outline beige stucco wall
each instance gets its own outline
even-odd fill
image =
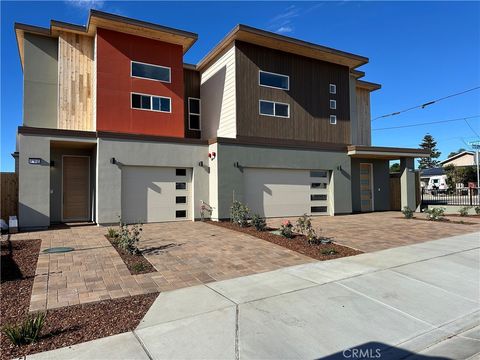
[[[442,164],[443,167],[450,165],[459,166],[472,166],[476,164],[475,161],[475,155],[471,154],[465,154],[457,158],[447,161]]]

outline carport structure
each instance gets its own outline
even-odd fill
[[[429,150],[419,149],[350,145],[347,149],[352,162],[352,177],[351,181],[352,187],[352,210],[364,212],[380,210],[390,210],[389,197],[389,162],[393,160],[400,160],[400,196],[401,208],[406,207],[412,209],[416,209],[416,190],[418,186],[415,175],[415,158],[422,158],[430,156]]]

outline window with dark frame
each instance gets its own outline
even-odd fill
[[[320,189],[325,189],[327,188],[327,184],[325,183],[311,183],[311,188]]]
[[[337,124],[337,116],[335,115],[330,115],[330,124],[333,125]]]
[[[145,94],[131,93],[131,107],[135,109],[149,110],[151,111],[164,112],[171,113],[171,99],[167,97],[156,96]]]
[[[186,215],[186,210],[176,210],[175,215],[176,213],[176,218],[186,218],[187,214]]]
[[[327,195],[325,194],[311,194],[311,201],[314,201],[327,200]]]
[[[176,185],[176,190],[186,190],[186,183],[184,182],[177,182]]]
[[[327,212],[327,206],[312,206],[311,209],[311,213],[322,213]]]
[[[334,84],[329,84],[329,90],[330,94],[336,94],[336,85]]]
[[[193,98],[189,97],[188,100],[188,109],[189,129],[192,130],[201,130],[200,115],[201,117],[201,100],[197,98]]]
[[[152,80],[171,83],[171,71],[170,67],[163,66],[159,65],[148,64],[135,61],[131,61],[131,76],[141,78]]]
[[[328,177],[328,171],[322,170],[314,170],[310,171],[310,177],[317,177],[324,178]]]
[[[176,169],[176,176],[186,176],[186,169]]]
[[[330,109],[334,110],[335,108],[336,110],[336,100],[330,100]]]
[[[185,204],[186,202],[186,196],[176,196],[176,204]]]

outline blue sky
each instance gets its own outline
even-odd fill
[[[382,89],[373,93],[371,99],[372,118],[403,109],[480,85],[480,2],[474,2],[228,2],[117,2],[97,1],[15,2],[1,1],[1,171],[12,171],[14,164],[11,154],[15,149],[16,128],[22,123],[22,74],[13,27],[14,21],[48,27],[50,19],[82,24],[87,22],[88,8],[93,8],[198,33],[200,38],[185,57],[185,62],[196,63],[237,24],[241,23],[369,57],[371,62],[359,69],[368,73],[364,80],[382,83]],[[465,146],[464,142],[475,138],[474,133],[463,120],[453,122],[398,129],[373,131],[373,144],[381,146],[417,147],[426,132],[433,135],[444,158],[452,151]],[[372,129],[407,125],[480,115],[480,91],[478,90],[417,110],[372,122]],[[480,117],[468,120],[473,130],[480,134]]]

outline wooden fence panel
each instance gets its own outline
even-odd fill
[[[395,211],[400,211],[401,209],[401,194],[400,177],[396,176],[391,176],[389,182],[390,180],[390,210]]]
[[[2,172],[0,175],[0,199],[1,203],[0,210],[0,218],[4,220],[8,223],[9,216],[18,215],[18,177],[16,173],[12,173]]]

